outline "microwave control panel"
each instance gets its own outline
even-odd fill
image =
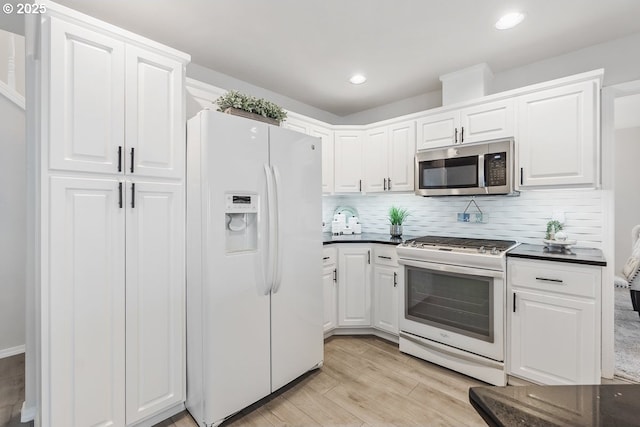
[[[507,152],[502,152],[500,153],[490,153],[485,156],[485,186],[502,186],[507,185]]]

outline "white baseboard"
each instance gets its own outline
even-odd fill
[[[21,414],[21,423],[26,423],[35,420],[36,410],[36,406],[26,407],[27,402],[25,400],[22,405]]]
[[[20,345],[18,346],[17,346],[5,349],[0,349],[0,359],[16,355],[21,354],[25,352],[25,345]]]

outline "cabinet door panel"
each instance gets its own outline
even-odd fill
[[[49,344],[43,347],[42,361],[48,361],[49,378],[43,379],[51,393],[43,394],[43,410],[44,424],[67,426],[124,425],[125,342],[124,209],[119,208],[118,181],[105,179],[80,179],[53,177],[50,181],[50,235],[49,286],[43,286],[43,340]],[[47,272],[43,263],[43,276]]]
[[[374,310],[374,327],[378,328],[393,334],[398,334],[398,302],[396,282],[398,269],[386,266],[374,265],[374,299],[375,303]]]
[[[381,192],[386,191],[388,174],[387,165],[387,149],[388,133],[386,128],[378,128],[367,131],[366,135],[365,148],[363,151],[364,173],[364,180],[363,187],[365,192]]]
[[[118,146],[124,147],[124,44],[95,32],[51,17],[51,26],[50,78],[49,121],[50,130],[49,151],[49,166],[53,169],[107,173],[118,173]]]
[[[334,147],[333,132],[329,130],[313,126],[310,131],[310,135],[321,138],[322,142],[322,190],[324,194],[330,194],[334,192]]]
[[[184,103],[182,86],[184,78],[182,64],[178,62],[132,46],[126,46],[126,87],[127,91],[126,106],[127,117],[126,130],[127,153],[126,151],[127,172],[131,172],[131,149],[135,150],[133,158],[133,174],[141,176],[180,178],[184,175],[185,151],[185,122]]]
[[[371,267],[369,263],[371,254],[369,248],[339,248],[338,284],[339,290],[339,299],[338,303],[339,317],[338,322],[340,326],[371,326]]]
[[[517,290],[516,295],[516,309],[511,315],[511,373],[537,382],[550,385],[599,383],[600,377],[599,366],[595,366],[600,349],[597,344],[599,329],[597,325],[595,301],[580,301],[567,298],[562,298]]]
[[[521,186],[549,185],[563,185],[594,184],[596,175],[595,159],[598,136],[598,117],[596,82],[586,82],[534,93],[518,98],[518,150],[520,167],[523,168]]]
[[[324,332],[330,331],[336,327],[337,319],[337,295],[336,282],[334,279],[336,270],[335,266],[331,266],[323,268],[323,291],[324,313],[324,324],[323,326]]]
[[[415,171],[414,159],[416,147],[415,122],[409,122],[390,126],[389,130],[388,147],[388,189],[391,191],[414,191],[414,169]]]
[[[463,143],[468,143],[514,136],[514,122],[515,116],[513,100],[509,99],[508,100],[498,101],[464,109],[460,111],[461,119],[461,138]]]
[[[417,120],[417,150],[420,150],[445,146],[452,145],[457,142],[456,134],[456,130],[458,126],[459,118],[458,110],[450,112],[433,115]]]
[[[184,199],[182,184],[149,183],[145,182],[127,182],[127,240],[126,244],[127,258],[127,284],[126,297],[127,333],[126,339],[127,351],[127,423],[131,423],[184,400],[184,331],[185,325],[184,300]],[[135,204],[132,208],[132,200],[135,196]],[[130,190],[135,183],[135,191]]]
[[[335,192],[360,192],[361,188],[363,172],[362,160],[363,140],[361,132],[357,131],[352,132],[348,131],[339,131],[334,133],[335,165]]]

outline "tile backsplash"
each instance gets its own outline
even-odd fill
[[[553,218],[554,213],[564,213],[564,229],[570,239],[577,239],[577,246],[602,248],[603,232],[603,201],[602,190],[534,190],[522,191],[519,196],[479,196],[474,199],[486,218],[483,223],[458,222],[457,214],[464,211],[471,198],[467,196],[445,197],[422,197],[412,194],[349,195],[323,196],[323,220],[325,224],[324,231],[329,231],[334,211],[339,206],[349,206],[355,208],[359,215],[363,232],[389,233],[389,225],[387,213],[392,205],[409,209],[410,215],[403,227],[405,235],[430,235],[506,239],[527,243],[541,244],[545,234],[546,223]],[[472,203],[467,212],[477,212]]]

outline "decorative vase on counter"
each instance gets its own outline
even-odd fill
[[[402,234],[403,230],[403,226],[401,225],[392,225],[394,224],[390,225],[390,235],[393,237],[400,237]]]

